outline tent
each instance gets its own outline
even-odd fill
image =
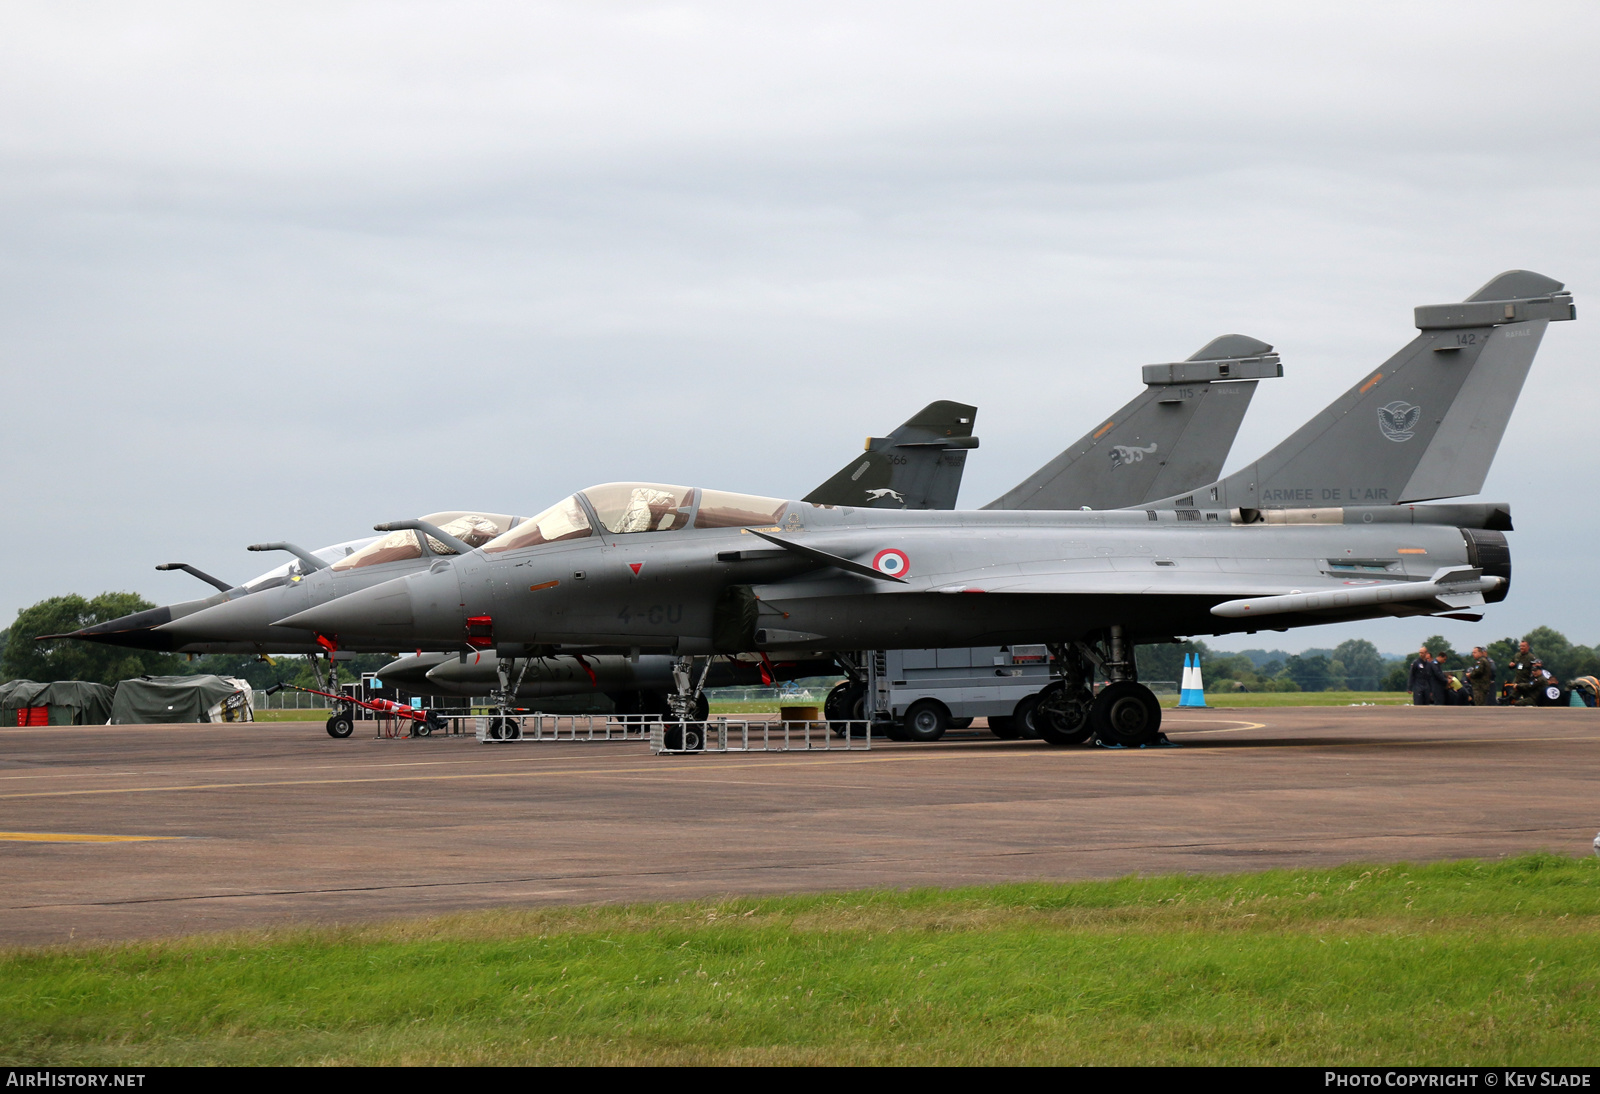
[[[133,724],[253,721],[252,691],[246,681],[212,675],[188,676],[146,676],[122,681],[118,684],[109,720],[111,724]]]
[[[0,685],[0,727],[104,724],[111,713],[113,689],[105,685],[83,681],[60,681],[41,683],[25,680],[14,680]]]

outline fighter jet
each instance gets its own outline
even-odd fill
[[[154,567],[159,571],[184,571],[220,591],[206,598],[173,603],[134,613],[69,633],[37,636],[39,642],[68,638],[166,652],[219,652],[213,650],[182,647],[172,635],[156,630],[162,625],[242,596],[288,585],[370,544],[376,537],[369,536],[308,551],[291,544],[256,545],[252,550],[282,549],[294,554],[295,561],[281,565],[239,585],[233,585],[186,563],[165,563]]]
[[[1144,366],[1144,391],[987,509],[1116,508],[1160,497],[1174,487],[1207,482],[1221,469],[1260,378],[1283,375],[1281,361],[1271,345],[1235,333],[1213,339],[1184,362]],[[967,453],[979,443],[970,433],[977,409],[957,402],[932,403],[886,438],[868,438],[864,452],[802,500],[813,503],[911,509],[954,509]],[[481,695],[506,683],[502,678],[509,669],[490,651],[477,651],[469,658],[417,653],[380,669],[380,678],[424,680],[447,694]],[[760,662],[744,666],[728,684],[758,685],[792,677],[782,662],[775,678]],[[801,655],[792,669],[807,676],[831,674],[835,666]],[[518,696],[532,698],[555,695],[539,670]],[[636,701],[631,694],[619,697],[621,710],[665,710],[647,694]],[[601,657],[594,670],[633,680],[637,665],[611,666]],[[666,658],[651,668],[651,679],[667,679],[670,667]],[[583,677],[559,670],[556,676],[579,683]],[[718,679],[728,674],[725,665],[712,670]],[[1105,460],[1084,458],[1093,453],[1105,454]]]
[[[390,535],[353,540],[312,551],[287,542],[254,544],[247,549],[258,552],[286,551],[296,559],[236,588],[205,575],[221,591],[213,597],[154,608],[63,635],[40,636],[40,640],[68,638],[173,652],[315,654],[326,650],[310,635],[277,635],[279,642],[255,642],[250,621],[273,622],[290,605],[319,603],[311,594],[312,589],[364,587],[402,574],[408,561],[425,563],[461,550],[469,550],[516,526],[521,517],[455,511],[432,514],[416,522],[399,522],[384,529]],[[169,563],[157,568],[195,570],[184,563]],[[410,529],[425,524],[434,534],[423,536]]]
[[[609,483],[576,493],[478,550],[279,621],[329,638],[401,646],[465,641],[515,657],[563,652],[653,651],[681,659],[792,647],[834,651],[1047,642],[1058,677],[1039,702],[1057,732],[1123,746],[1148,743],[1159,731],[1160,706],[1137,678],[1133,645],[1195,635],[1307,626],[1390,615],[1463,613],[1506,596],[1511,572],[1505,507],[1489,505],[1395,506],[1425,469],[1425,490],[1472,483],[1471,473],[1448,475],[1434,446],[1503,430],[1505,384],[1484,372],[1525,375],[1548,322],[1576,317],[1571,298],[1556,281],[1519,271],[1500,276],[1463,304],[1417,308],[1418,335],[1404,350],[1254,466],[1268,471],[1247,488],[1234,478],[1161,506],[1121,511],[903,511],[836,506],[653,483]],[[1402,474],[1405,487],[1377,504],[1275,511],[1234,503],[1283,488],[1280,468],[1304,474],[1355,466],[1357,498]],[[1396,397],[1440,401],[1424,409],[1453,428],[1433,428],[1417,450],[1380,414]],[[674,714],[688,718],[695,698],[681,670]],[[1463,391],[1477,395],[1458,416],[1454,404]],[[1087,685],[1096,671],[1110,682],[1096,694]]]

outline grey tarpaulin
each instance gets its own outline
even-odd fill
[[[0,685],[0,727],[12,727],[25,723],[28,709],[47,708],[45,724],[56,725],[104,724],[110,715],[114,689],[105,685],[83,681],[60,681],[41,683],[25,680],[13,680]]]
[[[189,676],[147,676],[121,681],[117,687],[110,717],[111,724],[190,723],[199,722],[248,720],[249,690],[239,682],[213,675]]]

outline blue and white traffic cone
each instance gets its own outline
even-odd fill
[[[1206,704],[1203,689],[1203,683],[1198,654],[1186,654],[1181,685],[1179,707],[1205,708]]]

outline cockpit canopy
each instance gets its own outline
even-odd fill
[[[594,529],[580,498],[587,502],[604,531],[613,535],[673,531],[685,528],[726,528],[777,524],[789,503],[780,499],[654,483],[623,482],[597,485],[567,498],[484,546],[485,553],[493,553],[592,536]]]
[[[483,546],[519,524],[520,518],[506,515],[451,511],[426,515],[420,518],[473,547]],[[417,559],[423,556],[421,533],[411,530],[398,530],[375,541],[332,564],[333,571],[347,571],[390,562]],[[432,555],[455,555],[457,551],[429,535],[426,544]]]

